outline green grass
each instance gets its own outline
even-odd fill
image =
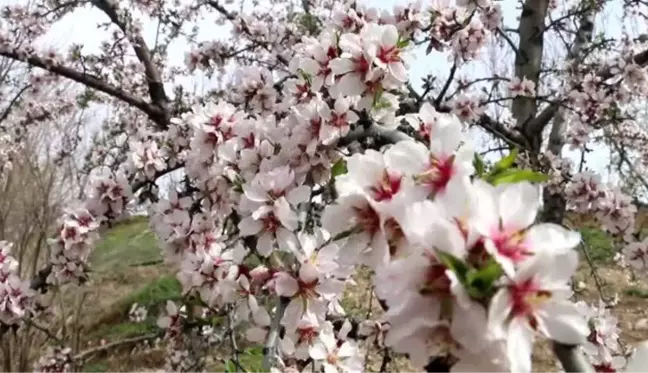
[[[146,217],[135,216],[115,226],[106,233],[93,252],[90,258],[90,262],[94,271],[101,273],[113,273],[134,264],[161,259],[161,252],[157,241],[154,235],[150,230],[148,225],[148,221]]]
[[[102,338],[110,340],[117,340],[157,332],[160,328],[155,324],[156,319],[149,318],[141,323],[126,322],[119,324],[102,326],[88,335],[92,339],[100,339]]]
[[[624,292],[625,295],[634,297],[638,298],[647,299],[648,297],[648,289],[637,288],[635,287],[630,287],[632,288],[625,289]]]
[[[612,238],[605,232],[599,229],[591,227],[581,227],[579,230],[586,245],[590,256],[594,262],[611,262],[614,256],[613,243]]]
[[[106,372],[110,369],[109,368],[108,366],[100,362],[93,362],[95,363],[90,363],[86,365],[83,367],[83,371],[88,372]]]

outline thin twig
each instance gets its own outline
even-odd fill
[[[230,342],[230,346],[232,350],[233,356],[232,360],[237,367],[241,371],[239,372],[247,373],[247,371],[242,365],[240,361],[240,351],[237,344],[236,337],[233,326],[233,314],[234,310],[230,310],[227,315],[228,325],[227,324]]]
[[[145,335],[129,338],[113,342],[100,346],[88,349],[74,356],[74,361],[82,361],[94,354],[124,345],[130,344],[134,344],[145,341],[154,339],[159,337],[159,333],[153,333]]]

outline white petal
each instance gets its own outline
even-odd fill
[[[326,348],[322,342],[318,341],[308,349],[308,352],[310,356],[313,360],[324,360],[328,356],[328,352]]]
[[[545,252],[559,254],[564,253],[576,247],[581,241],[581,235],[575,231],[568,230],[559,225],[550,223],[542,223],[534,226],[527,232],[525,236],[532,248],[533,252],[547,251]]]
[[[298,187],[291,190],[286,196],[286,198],[291,205],[296,206],[300,203],[305,202],[309,200],[311,191],[310,192],[310,187],[306,186],[307,185],[303,185]]]
[[[412,141],[400,141],[389,148],[385,153],[385,163],[388,168],[399,170],[406,174],[414,175],[422,172],[429,161],[430,154],[426,146],[420,143]]]
[[[526,373],[531,372],[531,357],[533,341],[533,336],[532,331],[523,319],[519,318],[514,318],[509,326],[507,344],[508,355],[511,366],[511,371],[518,373]]]
[[[351,357],[357,354],[357,350],[355,346],[351,343],[347,341],[343,343],[340,347],[338,351],[338,356],[341,357]]]
[[[571,345],[578,345],[584,342],[590,331],[585,319],[573,303],[567,301],[563,302],[552,302],[544,307],[541,320],[543,325],[548,333],[547,337],[558,342]]]
[[[297,215],[292,209],[290,205],[286,199],[282,197],[275,201],[274,206],[274,210],[277,217],[279,219],[283,226],[290,230],[295,230],[298,228],[298,224],[299,220]]]
[[[347,73],[354,70],[354,62],[347,58],[336,58],[331,60],[328,65],[331,70],[333,74],[339,75]]]
[[[281,228],[277,230],[277,242],[280,250],[287,252],[296,252],[299,247],[299,243],[295,233],[287,229]]]
[[[508,289],[502,288],[495,294],[490,303],[488,313],[489,328],[496,338],[504,337],[505,324],[512,310],[512,302]]]
[[[247,236],[254,235],[260,232],[263,228],[263,224],[261,221],[255,220],[250,216],[244,218],[239,222],[238,226],[239,230],[239,234],[242,236]]]
[[[257,245],[256,249],[259,254],[264,257],[269,257],[273,250],[274,246],[274,239],[272,233],[268,232],[265,232],[261,235],[260,235],[257,241]]]
[[[343,96],[359,96],[365,91],[366,87],[360,76],[352,72],[346,74],[342,76],[336,85],[336,89],[338,93]]]
[[[265,339],[267,334],[267,330],[263,328],[257,327],[252,327],[246,331],[246,338],[251,342],[263,342]]]
[[[275,290],[278,295],[283,296],[290,297],[296,294],[299,289],[298,281],[288,274],[281,272],[276,275],[275,282]]]
[[[499,211],[504,227],[510,227],[516,229],[522,229],[528,227],[534,222],[538,210],[540,206],[539,192],[539,188],[528,182],[521,182],[513,184],[507,184],[501,189],[501,193],[499,197]]]
[[[382,25],[383,30],[381,38],[381,46],[388,48],[396,46],[399,37],[398,30],[393,24]]]

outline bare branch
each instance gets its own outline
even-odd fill
[[[80,72],[65,66],[47,64],[44,60],[37,56],[33,56],[25,57],[15,51],[5,50],[0,50],[0,55],[19,61],[25,62],[32,66],[44,69],[82,84],[105,93],[137,108],[148,115],[152,119],[159,119],[163,114],[162,110],[158,107],[109,84],[95,76]]]

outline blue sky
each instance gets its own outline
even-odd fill
[[[62,47],[75,43],[83,44],[87,51],[97,50],[99,41],[104,39],[105,32],[97,28],[97,23],[106,20],[105,16],[98,10],[87,7],[68,16],[54,26],[41,42],[47,44]],[[450,65],[445,54],[434,52],[427,56],[421,47],[408,58],[413,86],[418,86],[421,78],[429,74],[435,74],[442,82],[447,75]],[[477,61],[469,63],[460,70],[461,76],[471,77],[488,75],[493,67],[510,76],[512,70],[513,56],[511,52],[505,52],[500,48],[482,51],[484,57]],[[621,35],[624,27],[636,35],[646,31],[646,24],[624,18],[620,6],[608,6],[604,13],[598,16],[595,32],[605,31],[606,35],[617,37]],[[200,30],[198,40],[228,39],[230,29],[226,26],[217,26],[211,18],[199,22]],[[608,151],[604,147],[594,146],[594,151],[588,155],[587,166],[607,178]],[[503,10],[505,27],[517,28],[518,2],[514,0],[505,0],[501,2]],[[188,49],[184,42],[176,42],[170,47],[169,56],[172,65],[183,65],[184,54]],[[197,75],[181,83],[188,89],[206,90],[215,84],[203,76]],[[144,25],[144,36],[150,46],[154,42],[156,23],[147,21]],[[402,0],[382,0],[378,2],[364,2],[380,8],[391,9],[396,4],[404,4]],[[571,152],[566,149],[562,153],[577,162],[580,158],[580,151]],[[556,55],[550,48],[547,52]],[[246,5],[250,5],[249,0]]]

